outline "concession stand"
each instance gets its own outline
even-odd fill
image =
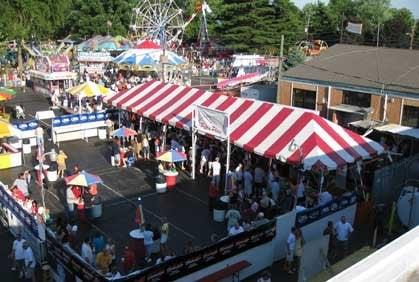
[[[64,55],[52,55],[50,56],[42,56],[36,58],[35,66],[35,70],[29,71],[30,78],[32,82],[33,88],[34,91],[39,92],[43,94],[50,95],[55,92],[63,92],[64,90],[73,86],[74,82],[77,78],[77,73],[71,72],[70,67],[70,61],[68,56]]]
[[[14,127],[10,124],[4,121],[0,121],[0,136],[1,140],[0,149],[0,169],[5,169],[20,166],[22,165],[22,153],[9,142],[11,137],[21,135],[18,129]]]
[[[80,73],[97,74],[104,74],[106,69],[106,65],[113,60],[113,59],[109,51],[96,52],[90,51],[86,52],[80,51],[77,54],[77,60],[79,64]]]

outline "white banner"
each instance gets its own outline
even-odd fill
[[[228,138],[228,114],[223,112],[214,110],[199,106],[197,106],[195,112],[194,121],[196,129],[201,132],[217,137],[222,138]]]
[[[346,29],[346,31],[353,33],[360,34],[362,34],[362,23],[354,23],[348,22]]]

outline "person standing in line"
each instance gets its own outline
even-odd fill
[[[219,187],[221,175],[221,165],[219,161],[220,160],[217,156],[213,162],[210,162],[210,168],[212,172],[212,181],[214,181],[216,186]]]
[[[247,197],[249,197],[252,195],[253,191],[253,177],[250,171],[250,169],[251,168],[247,167],[243,175],[244,189],[244,191]]]
[[[151,228],[150,224],[147,224],[143,229],[142,234],[143,232],[144,240],[144,244],[146,252],[146,261],[149,262],[151,261],[151,257],[153,245],[153,238],[154,234],[151,230]]]
[[[66,168],[66,161],[68,157],[64,152],[63,150],[60,150],[58,156],[57,154],[57,159],[56,161],[58,166],[57,173],[59,178],[64,178],[64,176]]]
[[[18,271],[19,274],[22,274],[24,263],[24,250],[23,245],[25,241],[22,237],[20,233],[18,233],[15,240],[14,241],[12,246],[12,250],[9,257],[11,258],[13,262],[11,271]]]
[[[342,216],[340,221],[336,223],[335,228],[337,240],[337,245],[342,258],[346,256],[348,250],[349,244],[349,238],[351,234],[354,230],[352,226],[349,222],[346,221],[346,217]]]
[[[163,223],[161,227],[160,233],[161,233],[160,241],[160,245],[161,253],[166,254],[167,254],[169,250],[168,247],[167,240],[168,242],[169,230],[169,223],[168,223],[166,218],[164,218],[162,219]]]
[[[219,187],[216,185],[214,180],[212,180],[209,185],[208,195],[209,201],[209,211],[212,212],[215,206],[215,204],[218,198],[219,194]]]
[[[328,253],[328,259],[330,260],[334,260],[336,253],[336,233],[332,221],[328,221],[327,227],[325,228],[323,232],[323,236],[329,236]]]
[[[94,262],[93,251],[90,242],[90,240],[87,236],[82,243],[81,251],[81,255],[82,257],[88,264],[93,265],[94,265],[95,261]]]
[[[237,167],[235,169],[235,176],[237,188],[240,190],[241,189],[243,189],[243,164],[241,163],[239,163]]]
[[[36,261],[34,257],[33,252],[31,248],[26,241],[23,243],[24,253],[24,267],[25,279],[34,282],[36,281],[35,274]]]
[[[302,232],[300,228],[297,227],[295,231],[296,242],[295,243],[295,250],[296,266],[296,270],[299,271],[300,264],[303,251],[303,246],[305,243],[304,237]]]
[[[37,141],[37,145],[43,145],[44,143],[44,129],[39,125],[35,130],[36,139]]]
[[[150,148],[148,138],[146,134],[143,135],[142,144],[143,156],[145,160],[149,160],[150,158]]]
[[[23,173],[19,173],[18,177],[14,182],[12,185],[12,186],[16,186],[23,194],[26,198],[26,196],[30,196],[29,193],[28,183],[25,177],[25,174]]]
[[[240,213],[236,208],[235,206],[231,205],[225,216],[225,219],[227,219],[227,232],[229,232],[232,227],[237,223],[238,223],[241,218],[241,214]]]
[[[296,228],[294,227],[292,227],[291,231],[287,239],[286,246],[287,253],[286,258],[286,269],[289,274],[293,274],[294,272],[294,261],[296,242],[296,238],[295,234]]]

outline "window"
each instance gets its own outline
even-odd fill
[[[343,104],[367,108],[371,107],[371,95],[369,94],[351,91],[348,91],[344,90],[343,93]]]
[[[313,91],[298,89],[293,89],[293,106],[298,107],[315,110],[316,106],[316,93],[317,92]]]
[[[409,106],[405,106],[407,105],[403,106],[403,111],[402,124],[403,126],[407,126],[415,128],[418,128],[419,126],[419,107]]]

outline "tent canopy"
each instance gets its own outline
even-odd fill
[[[89,81],[73,87],[67,90],[68,93],[75,96],[86,97],[105,96],[114,93],[113,91],[103,86],[90,81]]]
[[[21,131],[8,122],[2,119],[0,119],[0,138],[10,137],[15,136],[20,136],[21,132]]]
[[[212,109],[225,112],[230,115],[230,139],[232,143],[248,151],[270,158],[275,158],[291,164],[299,164],[301,158],[305,169],[309,169],[314,166],[322,166],[331,169],[382,153],[383,149],[381,145],[321,117],[312,111],[260,101],[226,96],[208,92],[188,87],[171,84],[165,84],[159,81],[151,81],[104,98],[105,102],[115,107],[129,111],[159,122],[188,130],[192,128],[192,113],[196,104]],[[292,149],[294,144],[298,145],[298,150]]]

